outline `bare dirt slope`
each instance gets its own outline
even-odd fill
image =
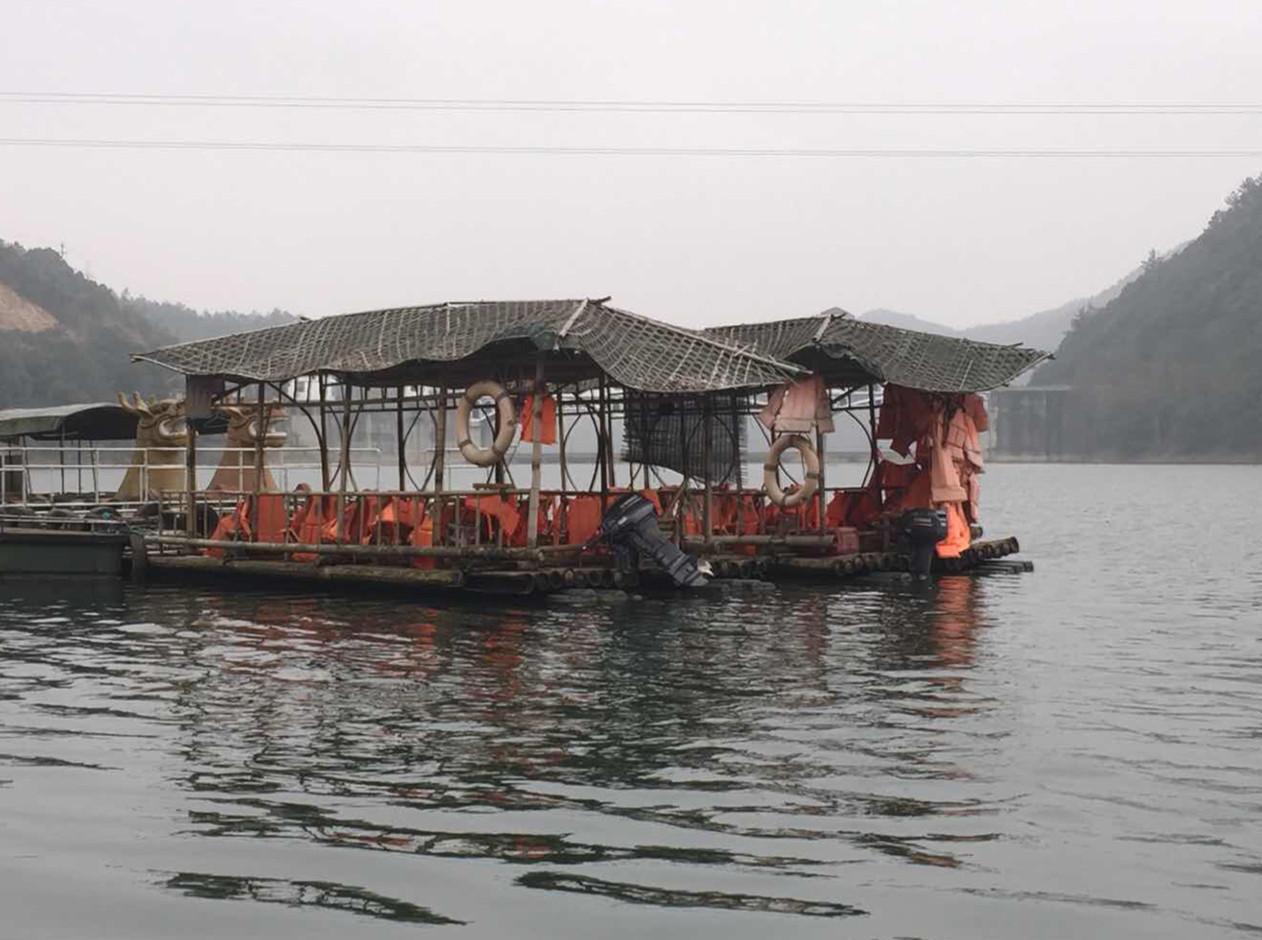
[[[5,284],[0,281],[0,331],[17,331],[29,333],[37,333],[57,329],[60,325],[56,318],[46,310],[22,297]]]

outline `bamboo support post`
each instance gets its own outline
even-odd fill
[[[196,536],[196,516],[195,501],[197,466],[196,449],[197,432],[190,421],[187,421],[187,437],[185,453],[185,478],[186,534],[190,537]]]
[[[560,475],[559,488],[563,503],[566,490],[568,473],[563,414],[564,409],[563,392],[558,387],[556,397],[556,406],[558,453],[559,469]]]
[[[254,482],[253,489],[256,497],[264,488],[264,443],[268,430],[268,415],[265,403],[265,383],[259,382],[257,388],[257,411],[254,447]]]
[[[597,403],[597,438],[600,475],[601,507],[602,512],[608,504],[609,491],[612,485],[611,474],[608,457],[609,449],[607,445],[608,433],[607,411],[604,406],[605,398],[605,379],[602,375],[599,381]]]
[[[875,404],[875,385],[868,384],[868,407],[869,429],[871,452],[871,464],[869,472],[869,479],[874,479],[879,469],[880,457],[880,452],[877,440],[877,416]],[[875,495],[878,508],[883,508],[883,489],[878,485]]]
[[[827,481],[825,447],[825,436],[823,431],[817,423],[815,432],[816,444],[816,450],[819,462],[819,476],[817,481],[818,487],[817,494],[818,530],[821,535],[827,530],[827,500],[826,485]]]
[[[603,396],[602,411],[605,423],[605,434],[604,439],[607,450],[607,455],[609,486],[612,489],[617,487],[617,478],[616,455],[613,438],[612,391],[606,381],[603,385]]]
[[[713,537],[712,515],[713,503],[713,484],[711,470],[712,427],[712,406],[711,399],[708,395],[703,398],[702,418],[703,422],[702,448],[703,480],[704,489],[702,513],[702,532],[704,540],[708,543]]]
[[[527,545],[532,548],[538,545],[538,527],[542,468],[542,422],[543,408],[545,355],[541,350],[536,363],[534,391],[532,397],[532,440],[531,463],[531,483],[527,519]]]
[[[439,386],[436,391],[437,395],[436,401],[433,467],[435,502],[435,511],[432,520],[433,530],[432,539],[435,545],[445,544],[446,534],[443,530],[444,509],[445,463],[447,431],[447,386]]]
[[[318,406],[319,424],[318,432],[321,467],[321,489],[328,490],[332,482],[327,442],[327,422],[326,418],[327,398],[327,384],[325,375],[321,373],[317,376],[319,393],[319,402]]]
[[[337,497],[336,542],[342,542],[345,538],[345,510],[349,476],[351,425],[351,388],[344,376],[342,381],[343,403],[341,427],[339,488]]]
[[[397,390],[396,411],[396,451],[398,478],[398,487],[402,492],[406,487],[406,479],[407,469],[405,449],[404,416],[403,403],[404,389],[401,385]]]

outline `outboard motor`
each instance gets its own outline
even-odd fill
[[[653,504],[635,492],[621,497],[606,509],[597,537],[612,545],[619,571],[638,573],[641,555],[650,558],[680,587],[701,587],[709,582],[695,557],[683,552],[661,533]]]
[[[943,510],[920,508],[906,511],[900,518],[900,529],[909,546],[911,561],[909,570],[914,580],[925,580],[929,578],[936,545],[947,536],[947,513]]]

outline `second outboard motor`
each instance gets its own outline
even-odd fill
[[[944,510],[921,508],[906,511],[900,519],[900,529],[909,546],[911,561],[909,570],[914,580],[927,580],[930,575],[936,545],[947,536],[947,516]]]
[[[597,536],[613,546],[620,571],[638,573],[641,555],[651,558],[679,587],[702,587],[709,582],[695,558],[683,552],[661,533],[653,504],[637,493],[630,493],[618,499],[606,510]]]

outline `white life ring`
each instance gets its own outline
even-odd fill
[[[773,442],[764,465],[764,488],[772,502],[781,508],[791,508],[806,502],[817,492],[820,476],[820,464],[818,455],[806,437],[795,435],[781,435]],[[798,489],[787,495],[781,487],[778,480],[778,470],[781,457],[788,448],[795,448],[801,455],[806,470],[804,482]]]
[[[492,380],[482,380],[468,387],[458,403],[457,414],[457,424],[458,446],[463,457],[474,466],[492,466],[499,462],[508,451],[513,441],[516,425],[516,415],[511,397],[500,384]],[[477,402],[484,397],[491,397],[495,402],[499,418],[499,429],[491,448],[475,447],[471,441],[470,422],[472,411]]]

